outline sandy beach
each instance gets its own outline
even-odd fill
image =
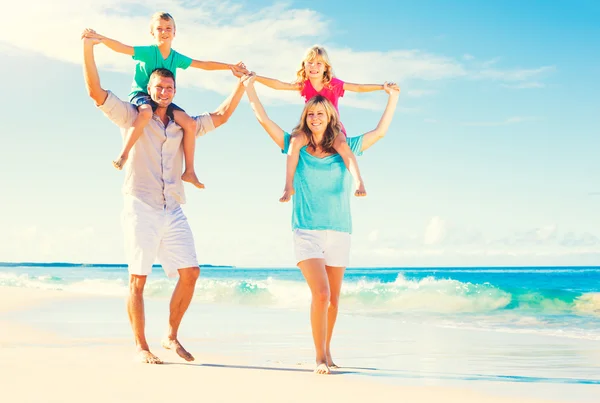
[[[548,402],[565,400],[540,399],[524,396],[507,395],[480,388],[477,381],[466,382],[457,387],[419,381],[398,384],[376,376],[361,376],[376,373],[376,368],[343,368],[329,376],[314,375],[309,362],[292,365],[270,361],[270,365],[256,365],[244,355],[214,354],[206,351],[196,352],[196,362],[186,363],[172,352],[159,348],[159,339],[151,340],[151,349],[165,361],[165,365],[147,365],[135,362],[131,340],[121,337],[71,337],[48,330],[46,326],[33,326],[17,319],[26,316],[24,312],[37,312],[44,317],[44,307],[51,303],[82,304],[83,296],[57,291],[0,287],[0,378],[2,382],[2,402],[136,402],[193,401],[200,400],[210,402],[304,402],[324,397],[330,401],[358,402],[368,400],[415,402]],[[575,387],[581,396],[597,392],[598,385],[565,385]],[[510,383],[496,382],[496,390],[501,391]],[[530,388],[546,388],[542,385],[529,385]]]

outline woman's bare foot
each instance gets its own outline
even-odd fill
[[[327,366],[331,369],[339,369],[340,367],[333,362],[331,355],[331,353],[328,353],[327,356]]]
[[[199,181],[194,171],[188,171],[187,168],[181,177],[183,181],[190,183],[196,187],[201,189],[205,189],[205,185]]]
[[[116,169],[121,170],[126,162],[128,157],[127,155],[121,155],[120,157],[113,161],[112,162],[113,165]]]
[[[149,351],[147,350],[139,350],[138,352],[138,356],[139,360],[143,363],[154,364],[163,364],[163,361]]]
[[[316,369],[315,367],[314,373],[319,374],[330,374],[331,371],[330,370],[326,363],[322,362],[324,363],[318,363]]]
[[[291,198],[291,197],[295,192],[292,186],[291,188],[286,187],[282,196],[279,200],[281,202],[289,202]]]
[[[173,350],[182,358],[187,361],[193,361],[196,359],[190,353],[186,351],[182,345],[180,344],[178,340],[166,339],[164,339],[161,343],[164,348],[166,349]]]
[[[357,186],[357,190],[355,192],[355,196],[358,197],[363,197],[367,196],[367,193],[365,188],[364,183],[360,182]]]

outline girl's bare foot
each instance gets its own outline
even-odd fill
[[[142,363],[155,364],[163,364],[163,361],[153,354],[148,350],[139,350],[138,353],[138,358]]]
[[[178,340],[168,339],[164,339],[161,344],[166,349],[173,350],[182,358],[187,361],[193,361],[196,359],[190,353],[185,350],[183,346],[180,344]]]
[[[355,196],[358,197],[363,197],[367,196],[367,193],[365,188],[364,183],[360,182],[357,186],[357,190],[355,192]]]
[[[121,170],[124,166],[124,165],[127,160],[128,156],[124,155],[122,155],[111,163],[113,164],[113,165],[116,169]]]
[[[315,368],[314,373],[319,374],[330,374],[331,371],[330,370],[326,363],[322,362],[324,363],[318,363],[317,367]]]
[[[291,198],[291,197],[295,192],[293,188],[294,187],[290,188],[286,187],[282,196],[279,200],[281,202],[289,202]]]
[[[181,178],[184,181],[190,183],[196,187],[200,189],[204,189],[205,185],[200,182],[197,177],[194,171],[189,171],[186,169]]]

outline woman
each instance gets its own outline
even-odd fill
[[[294,233],[294,246],[297,263],[312,293],[311,312],[311,325],[316,354],[316,374],[329,374],[331,368],[337,368],[332,359],[330,348],[331,339],[338,312],[338,303],[344,272],[349,260],[352,225],[350,212],[351,176],[341,157],[333,148],[334,139],[340,134],[339,118],[334,106],[323,96],[315,96],[306,103],[299,123],[290,136],[267,116],[254,88],[255,75],[253,74],[244,81],[251,106],[259,122],[278,146],[286,153],[291,149],[290,142],[300,141],[302,146],[294,182],[294,189],[292,226]],[[354,154],[360,155],[384,136],[392,120],[399,94],[399,87],[393,83],[386,83],[384,89],[389,95],[387,105],[378,125],[374,130],[360,136],[347,138],[347,143]]]

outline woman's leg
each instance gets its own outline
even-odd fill
[[[317,366],[314,373],[323,374],[331,373],[327,364],[326,348],[327,332],[327,314],[330,297],[329,279],[326,271],[324,259],[315,258],[301,261],[298,265],[310,289],[312,295],[311,308],[311,322],[312,332],[316,353],[316,360]]]
[[[338,313],[338,306],[340,293],[345,270],[345,267],[339,267],[327,266],[325,267],[328,278],[330,294],[329,304],[327,314],[327,327],[326,350],[327,365],[331,368],[339,368],[333,361],[330,346],[332,336]]]

